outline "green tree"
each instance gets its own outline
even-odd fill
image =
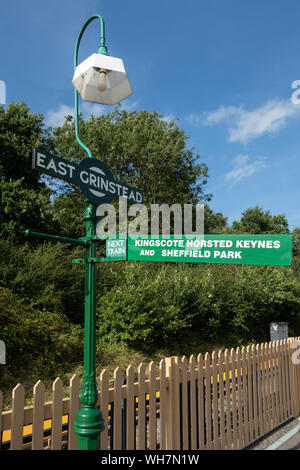
[[[292,234],[292,276],[295,277],[298,282],[300,282],[299,280],[300,268],[300,228],[298,227],[297,227],[293,229]]]
[[[283,234],[289,232],[288,223],[285,215],[281,214],[275,216],[271,215],[269,211],[264,211],[261,207],[255,206],[256,207],[250,208],[243,212],[240,221],[234,221],[232,225],[232,230],[237,233],[260,234]]]
[[[227,218],[223,214],[219,212],[215,212],[206,204],[204,208],[204,233],[207,234],[219,234],[223,232],[228,229]]]
[[[117,108],[112,112],[97,118],[92,117],[86,121],[80,120],[80,132],[82,141],[91,149],[94,157],[100,159],[109,166],[116,178],[123,182],[137,187],[143,191],[147,203],[196,203],[201,200],[205,201],[212,196],[204,193],[204,187],[207,181],[208,173],[207,166],[203,163],[199,163],[199,156],[194,149],[189,149],[187,145],[188,138],[184,133],[174,122],[168,123],[162,120],[160,115],[155,112],[140,111],[130,113]],[[84,150],[78,145],[75,139],[74,123],[72,118],[68,117],[62,126],[54,129],[50,144],[60,153],[67,158],[75,158],[79,161],[86,157]]]
[[[1,203],[0,210],[0,232],[3,237],[9,237],[19,242],[22,238],[19,232],[28,227],[34,230],[39,230],[49,226],[51,220],[50,189],[41,181],[40,174],[31,168],[32,149],[41,145],[47,148],[47,132],[44,128],[43,115],[31,113],[27,105],[22,102],[9,104],[6,110],[0,105],[0,199]]]
[[[32,151],[34,147],[43,146],[47,146],[47,133],[44,129],[43,119],[43,115],[39,114],[30,113],[29,107],[23,102],[19,103],[10,103],[5,111],[4,106],[0,106],[0,177],[1,181],[18,180],[23,178],[22,187],[30,189],[39,190],[45,185],[40,182],[40,174],[31,168]]]

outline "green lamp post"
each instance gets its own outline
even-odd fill
[[[78,93],[86,101],[110,105],[114,105],[132,94],[132,89],[128,79],[121,59],[109,56],[105,42],[105,27],[103,17],[97,14],[90,17],[83,26],[77,39],[74,54],[74,74],[72,82],[75,90],[75,129],[76,139],[79,144],[87,153],[89,157],[93,158],[91,151],[81,140],[79,134]],[[82,407],[77,413],[74,423],[74,431],[78,437],[78,450],[98,450],[100,443],[100,433],[105,428],[101,412],[96,406],[98,394],[95,369],[96,319],[96,243],[99,239],[96,234],[96,223],[98,218],[96,214],[96,205],[89,201],[83,220],[86,227],[86,235],[83,239],[86,247],[85,301],[84,322],[84,348],[83,379],[80,399]],[[100,44],[97,53],[93,54],[87,59],[78,65],[78,50],[81,39],[86,28],[94,19],[100,20]]]

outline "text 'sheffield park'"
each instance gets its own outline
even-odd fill
[[[128,259],[132,260],[182,262],[196,262],[271,265],[290,265],[291,261],[292,247],[292,235],[181,235],[152,237],[144,236],[128,236]]]

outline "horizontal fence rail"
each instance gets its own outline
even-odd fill
[[[113,378],[109,379],[108,370],[103,370],[99,379],[98,405],[101,409],[105,423],[100,442],[101,450],[179,450],[242,449],[292,418],[300,415],[299,389],[300,383],[300,369],[299,360],[293,360],[298,337],[279,341],[252,345],[236,349],[215,351],[209,354],[181,358],[177,357],[165,358],[157,365],[152,361],[148,367],[141,363],[136,372],[130,364],[124,377],[120,368],[116,368]],[[45,385],[39,380],[33,388],[33,406],[25,406],[25,389],[20,383],[12,390],[12,410],[2,412],[2,395],[0,391],[0,444],[2,449],[20,450],[27,448],[35,450],[48,449],[77,449],[77,437],[73,431],[73,423],[79,407],[80,378],[74,374],[69,383],[69,398],[63,398],[63,381],[58,377],[52,385],[52,401],[44,403]]]

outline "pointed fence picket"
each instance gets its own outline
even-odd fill
[[[100,437],[100,445],[102,450],[157,450],[178,450],[243,449],[288,420],[300,416],[299,390],[300,384],[300,370],[299,359],[295,360],[295,342],[298,338],[289,339],[228,350],[222,350],[190,357],[172,357],[161,360],[159,367],[152,361],[149,366],[141,363],[136,372],[130,364],[124,375],[119,367],[114,371],[113,380],[109,379],[108,371],[103,370],[100,376],[98,402],[104,419],[105,427]],[[52,385],[52,401],[45,403],[45,385],[39,380],[33,388],[33,406],[25,406],[25,389],[20,383],[12,390],[12,410],[3,412],[3,397],[0,391],[0,447],[15,450],[30,448],[34,450],[67,448],[72,450],[77,448],[77,437],[73,430],[74,419],[80,407],[80,378],[74,374],[70,381],[68,398],[64,398],[63,381],[58,377]]]

